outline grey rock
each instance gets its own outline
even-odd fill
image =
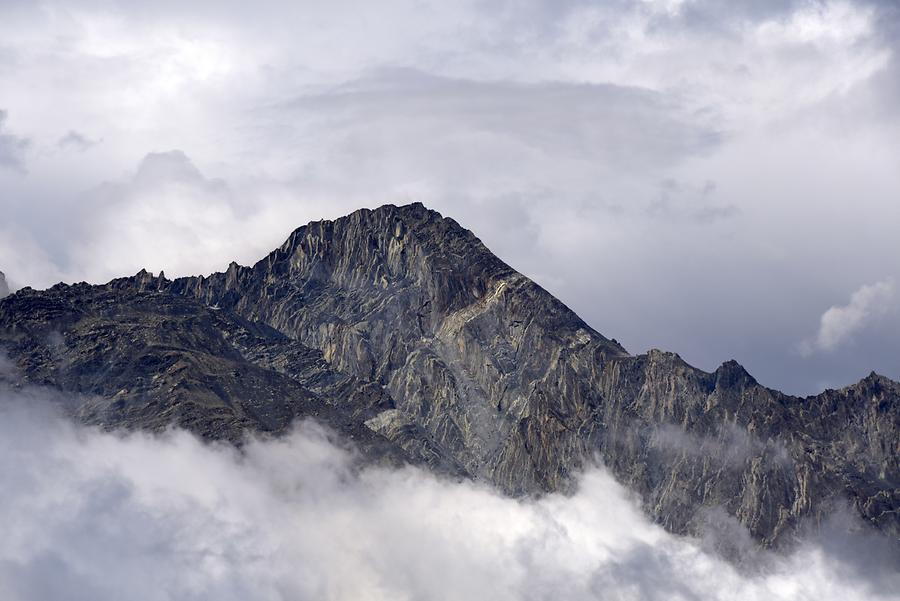
[[[657,351],[635,356],[591,328],[557,299],[495,257],[472,233],[420,204],[358,211],[339,220],[314,222],[295,230],[284,244],[253,266],[230,265],[224,273],[171,280],[144,272],[100,286],[58,286],[43,292],[24,290],[0,302],[0,343],[18,366],[24,382],[74,392],[86,398],[74,411],[85,421],[132,428],[160,428],[174,421],[208,438],[238,440],[246,429],[279,434],[297,417],[313,416],[357,441],[364,455],[422,464],[441,472],[488,481],[512,496],[571,490],[581,469],[600,459],[621,482],[640,494],[647,513],[672,532],[697,534],[741,523],[763,547],[789,543],[804,523],[815,523],[839,504],[851,504],[863,519],[894,537],[900,535],[900,384],[874,374],[854,386],[808,398],[791,397],[761,386],[736,362],[727,362],[712,374],[691,367],[674,354]]]
[[[1,270],[0,273],[0,299],[1,299],[9,295],[10,292],[8,284],[6,280],[5,275]]]

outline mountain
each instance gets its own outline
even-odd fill
[[[4,298],[8,295],[10,291],[4,274],[1,270],[0,272],[0,299]]]
[[[250,268],[232,263],[224,273],[171,280],[144,272],[99,286],[60,284],[46,291],[21,290],[0,302],[0,345],[17,367],[13,386],[37,385],[66,392],[79,400],[70,410],[84,422],[112,427],[159,429],[174,422],[207,438],[239,442],[245,429],[278,435],[296,418],[314,417],[351,439],[371,460],[420,464],[438,472],[489,482],[511,496],[571,490],[579,471],[599,458],[621,482],[640,494],[647,512],[673,533],[712,534],[741,523],[763,547],[788,544],[804,523],[816,523],[838,506],[850,504],[866,522],[896,538],[900,533],[900,384],[874,374],[855,385],[805,398],[791,397],[759,385],[738,363],[728,361],[711,374],[692,367],[675,354],[654,350],[636,357],[589,326],[557,299],[493,255],[471,232],[419,203],[400,207],[390,205],[300,227],[277,249]]]

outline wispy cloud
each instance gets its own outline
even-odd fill
[[[895,284],[891,278],[871,284],[864,285],[854,292],[846,305],[836,305],[831,307],[821,315],[819,329],[815,337],[802,342],[800,347],[801,353],[808,356],[816,352],[829,352],[834,351],[849,340],[857,333],[896,306]]]
[[[893,557],[873,539],[842,533],[833,536],[844,545],[870,545],[882,555],[857,561],[829,547],[827,539],[803,544],[791,556],[765,556],[752,574],[736,569],[693,540],[670,535],[643,517],[634,498],[600,469],[586,474],[575,496],[550,495],[539,500],[513,500],[473,484],[444,481],[415,469],[362,468],[344,444],[312,423],[301,424],[290,437],[249,443],[242,453],[229,447],[204,444],[181,430],[160,435],[107,433],[79,428],[55,416],[36,396],[2,394],[0,408],[0,511],[6,520],[0,547],[0,596],[7,601],[66,599],[161,601],[170,599],[269,600],[494,599],[498,600],[587,599],[752,601],[797,599],[800,594],[818,601],[853,599],[892,600],[900,584]]]

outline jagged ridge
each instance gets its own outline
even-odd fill
[[[206,436],[234,438],[243,427],[278,432],[295,416],[311,414],[315,402],[335,412],[337,429],[391,444],[407,460],[489,481],[512,495],[567,489],[576,473],[597,454],[623,482],[642,494],[647,511],[674,532],[698,532],[721,522],[711,508],[722,508],[767,546],[788,540],[803,518],[819,519],[836,502],[850,502],[873,525],[897,535],[900,500],[898,460],[898,383],[874,375],[851,387],[800,400],[763,387],[731,361],[710,374],[686,365],[677,355],[655,351],[636,357],[595,331],[554,297],[495,257],[471,232],[419,204],[359,211],[339,220],[315,222],[295,230],[283,245],[251,268],[232,264],[225,273],[170,280],[143,272],[100,287],[58,287],[45,292],[23,291],[0,305],[0,337],[28,380],[102,397],[80,410],[87,419],[151,428],[173,418]],[[120,381],[99,369],[111,354],[88,346],[79,333],[95,320],[100,308],[82,309],[108,294],[124,308],[104,308],[109,336],[125,335],[127,307],[184,303],[194,314],[198,333],[185,348],[267,375],[248,388],[239,387],[250,376],[231,377],[226,370],[186,370],[191,393],[176,397],[167,389],[147,388],[131,400],[139,412],[120,410],[109,383]],[[201,419],[187,420],[177,408],[196,405],[196,398],[225,387],[215,395],[240,409],[250,398],[281,418],[272,422],[245,410],[223,416],[214,428]],[[90,377],[73,381],[52,370],[53,354],[83,353],[92,358],[74,370]],[[65,317],[46,307],[56,296],[78,307],[78,315]],[[163,365],[138,363],[143,379],[170,373]],[[155,326],[156,336],[142,345],[170,345],[174,334]],[[50,328],[61,333],[55,352],[39,337]],[[147,313],[150,322],[160,319],[155,308]],[[115,352],[129,354],[126,342]]]

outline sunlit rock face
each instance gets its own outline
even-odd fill
[[[38,384],[80,394],[84,401],[71,411],[84,421],[114,427],[161,429],[174,422],[207,438],[240,442],[246,430],[282,434],[297,417],[314,417],[355,442],[363,455],[374,461],[423,464],[439,472],[486,481],[512,496],[569,490],[585,465],[601,460],[619,480],[641,495],[645,510],[670,531],[712,536],[742,524],[764,547],[788,543],[804,522],[814,523],[836,507],[849,504],[874,527],[900,535],[900,384],[874,374],[854,386],[801,400],[760,386],[737,362],[726,362],[712,374],[693,368],[675,354],[657,351],[635,356],[597,332],[545,290],[498,259],[470,231],[419,204],[359,211],[338,220],[314,222],[295,230],[284,244],[250,268],[233,264],[224,273],[171,280],[145,272],[101,286],[60,285],[45,291],[22,290],[0,303],[0,343],[15,367],[15,385]]]

